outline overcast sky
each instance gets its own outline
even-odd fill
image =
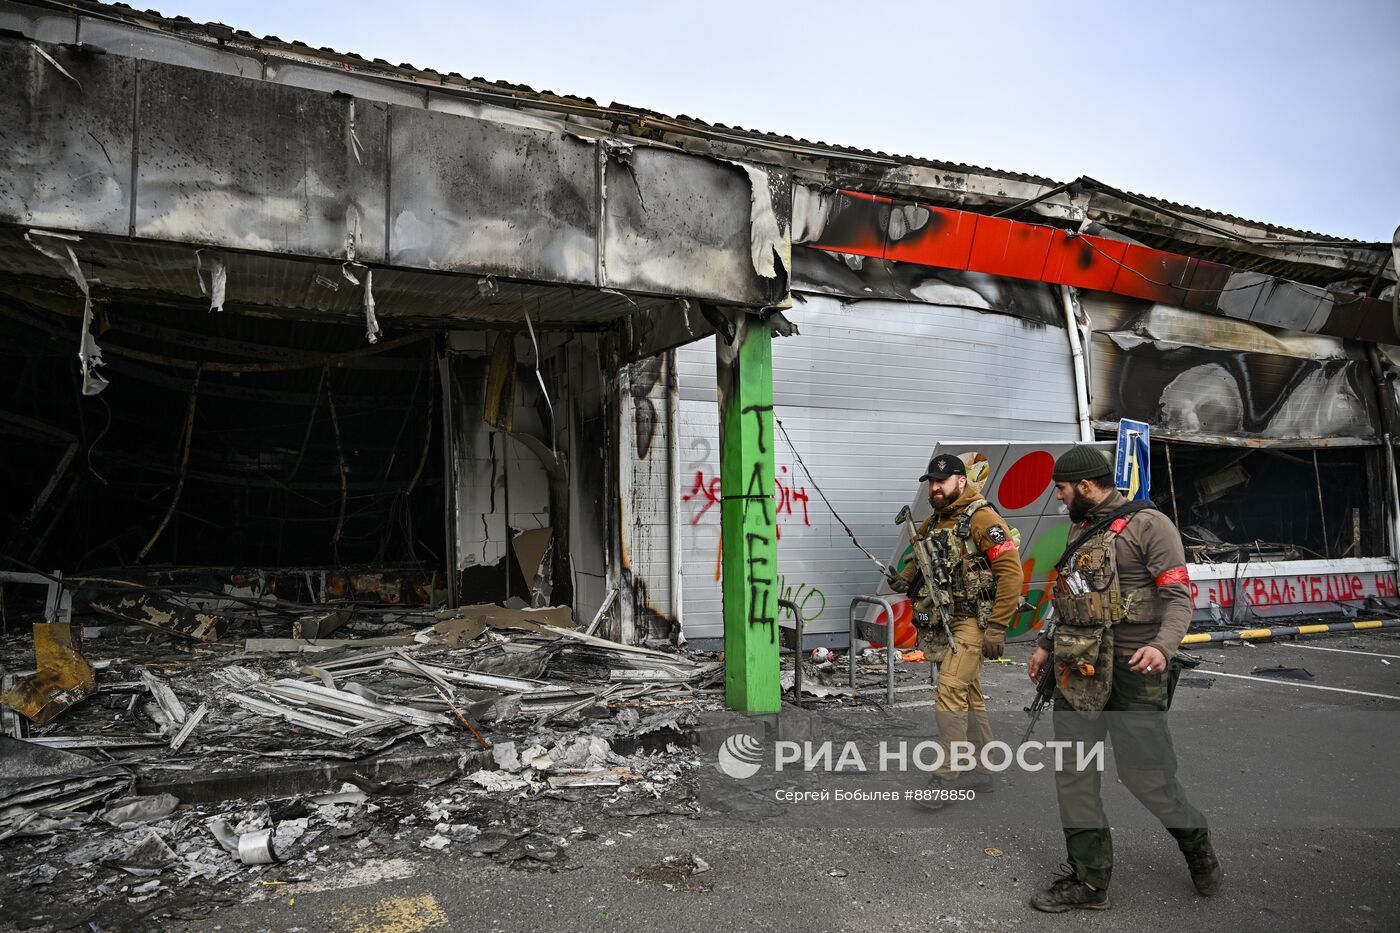
[[[379,58],[725,123],[864,148],[1044,175],[1063,181],[1085,174],[1129,190],[1277,224],[1365,240],[1388,242],[1400,221],[1400,3],[1395,0],[1100,2],[1093,0],[918,2],[651,2],[438,2],[434,0],[156,0],[159,11]]]

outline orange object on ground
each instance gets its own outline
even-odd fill
[[[894,631],[895,647],[901,649],[911,649],[916,647],[918,642],[918,633],[913,624],[913,614],[912,605],[908,599],[902,599],[893,603],[895,620]],[[875,625],[886,625],[885,614],[882,610],[876,617],[874,621]],[[879,648],[886,647],[882,643],[871,642],[872,647]]]
[[[906,651],[902,654],[903,661],[907,663],[918,663],[927,661],[924,653],[920,650]]]

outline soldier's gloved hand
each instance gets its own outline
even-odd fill
[[[906,593],[909,587],[910,582],[904,578],[897,576],[889,580],[892,590],[896,593]]]
[[[989,625],[983,633],[983,642],[982,653],[984,658],[993,660],[1001,658],[1004,650],[1006,629],[1002,626]]]

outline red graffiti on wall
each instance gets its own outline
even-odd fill
[[[783,480],[789,472],[788,466],[779,466],[779,474],[775,479],[776,514],[779,519],[777,527],[777,539],[781,541],[783,516],[796,516],[796,507],[801,506],[801,519],[804,526],[811,527],[809,508],[810,498],[806,488]],[[720,477],[712,474],[707,475],[704,470],[696,470],[690,490],[681,496],[681,502],[693,503],[694,512],[690,520],[691,526],[698,525],[704,517],[722,498]],[[717,550],[715,579],[720,580],[723,542],[721,537]]]
[[[1222,607],[1231,607],[1237,600],[1256,607],[1359,600],[1371,595],[1392,595],[1396,586],[1386,574],[1375,574],[1368,585],[1361,575],[1327,574],[1248,578],[1236,582],[1229,580],[1208,581],[1204,587],[1192,583],[1193,602],[1200,609],[1212,603]]]
[[[683,502],[698,501],[703,501],[703,504],[692,518],[690,524],[696,525],[710,508],[720,501],[721,487],[720,477],[713,475],[707,483],[704,471],[697,470],[691,490],[680,498]]]
[[[698,507],[690,519],[690,525],[697,525],[709,510],[721,501],[721,481],[719,476],[706,474],[703,470],[696,470],[691,489],[680,497],[682,502],[694,502]],[[784,476],[789,473],[788,466],[781,466],[775,481],[776,514],[780,518],[785,515],[794,516],[797,504],[801,507],[801,518],[804,525],[810,527],[811,523],[808,507],[810,498],[805,486],[798,486],[784,481]],[[781,523],[776,533],[781,540]]]
[[[776,478],[777,496],[778,502],[777,513],[780,517],[785,513],[793,516],[793,502],[801,502],[803,524],[809,528],[811,524],[808,509],[809,497],[804,486],[800,487],[785,485],[781,475]],[[779,468],[781,474],[788,474],[788,466],[783,466]],[[781,526],[778,530],[779,540],[781,536]]]

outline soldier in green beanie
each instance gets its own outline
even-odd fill
[[[1196,890],[1206,897],[1219,891],[1224,877],[1204,817],[1190,804],[1176,776],[1177,761],[1165,718],[1181,668],[1174,655],[1189,625],[1192,603],[1181,538],[1172,522],[1148,501],[1128,502],[1113,485],[1111,464],[1103,450],[1079,444],[1055,461],[1052,479],[1074,525],[1054,585],[1056,623],[1053,640],[1042,635],[1027,671],[1037,681],[1045,665],[1056,665],[1055,739],[1091,745],[1111,738],[1119,780],[1159,819],[1179,844]],[[1033,908],[1049,912],[1110,907],[1107,893],[1112,869],[1112,839],[1100,797],[1100,773],[1089,768],[1066,768],[1056,773],[1057,794],[1069,861],[1061,877],[1030,900]]]

